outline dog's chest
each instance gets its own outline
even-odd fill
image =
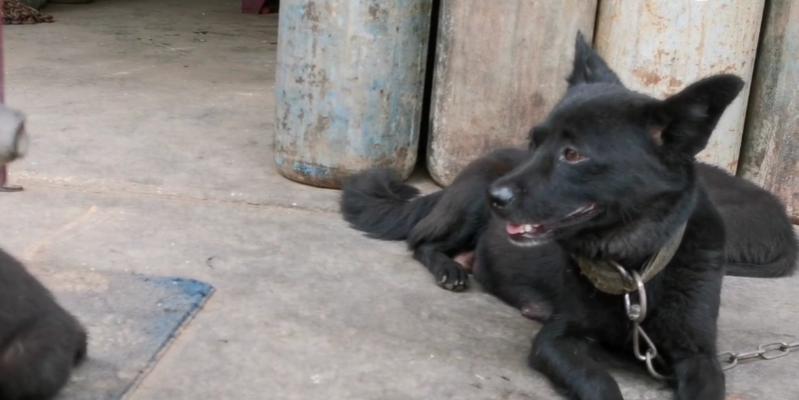
[[[623,296],[606,294],[598,290],[580,273],[579,268],[572,264],[565,270],[564,289],[555,306],[556,313],[561,317],[572,321],[588,334],[604,341],[616,341],[626,337],[630,326],[630,322],[626,315]]]

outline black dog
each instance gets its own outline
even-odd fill
[[[725,260],[724,224],[710,199],[730,208],[727,231],[735,229],[735,217],[750,221],[760,227],[753,232],[765,236],[734,234],[725,254],[733,264],[729,272],[745,275],[776,276],[792,272],[797,246],[781,204],[761,190],[709,167],[700,167],[703,177],[698,179],[694,157],[704,147],[721,114],[743,85],[739,78],[721,74],[698,82],[662,102],[627,90],[599,57],[579,37],[568,92],[545,121],[531,132],[531,151],[501,150],[470,165],[447,190],[421,197],[386,171],[371,171],[354,178],[345,188],[341,207],[346,219],[356,227],[382,239],[407,239],[417,258],[429,268],[444,287],[458,290],[466,286],[466,274],[451,257],[477,247],[476,276],[497,294],[520,307],[526,304],[554,306],[554,313],[536,338],[530,361],[574,399],[621,399],[619,388],[608,373],[589,355],[598,344],[626,355],[631,350],[631,325],[622,305],[622,297],[599,291],[575,260],[612,260],[634,272],[647,260],[676,243],[662,271],[645,284],[650,311],[642,326],[660,350],[660,368],[673,374],[679,399],[722,399],[724,392],[723,374],[715,357],[716,320]],[[741,215],[733,211],[741,202],[755,203]],[[715,194],[708,195],[700,181],[719,187]],[[482,193],[490,185],[491,214]],[[775,220],[754,219],[762,209]],[[746,195],[731,202],[730,193]],[[549,310],[531,310],[544,316]]]
[[[474,161],[465,168],[447,189],[418,197],[418,190],[403,183],[393,171],[381,169],[371,170],[352,178],[344,188],[341,208],[346,219],[372,237],[387,240],[407,240],[417,258],[427,266],[441,286],[455,291],[467,287],[469,271],[484,288],[519,310],[528,318],[542,320],[550,317],[552,301],[560,290],[559,263],[547,261],[559,257],[560,247],[525,249],[512,245],[502,233],[505,225],[497,220],[491,220],[485,193],[492,182],[523,163],[530,152],[520,149],[501,149]],[[698,163],[695,169],[710,198],[720,213],[725,226],[726,275],[755,277],[779,277],[793,274],[797,264],[797,245],[791,223],[780,201],[770,193],[747,181],[733,176],[715,167]],[[479,247],[474,262],[471,257],[464,261],[463,254],[471,255],[479,239]],[[531,259],[536,267],[531,268]]]
[[[43,400],[53,398],[67,381],[74,366],[84,358],[86,353],[87,339],[85,331],[75,318],[58,305],[46,288],[27,272],[23,265],[0,249],[0,400]],[[0,105],[0,166],[24,154],[25,133],[22,115]]]

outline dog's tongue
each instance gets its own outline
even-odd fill
[[[525,226],[522,224],[517,225],[508,223],[506,226],[506,232],[510,235],[516,235],[523,234],[525,231]]]

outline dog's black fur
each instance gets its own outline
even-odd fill
[[[385,169],[374,169],[353,177],[345,184],[341,206],[344,218],[356,228],[366,232],[371,237],[389,240],[406,240],[414,253],[414,257],[427,267],[441,286],[453,290],[466,289],[469,274],[452,257],[460,253],[473,249],[490,216],[486,201],[485,193],[490,183],[500,176],[509,172],[522,161],[526,153],[518,150],[500,150],[469,165],[462,171],[451,186],[445,190],[422,196],[417,189],[403,183],[393,171]]]
[[[715,167],[705,166],[699,169],[703,185],[707,188],[709,197],[720,213],[725,224],[727,267],[727,275],[762,277],[779,277],[792,274],[797,266],[797,240],[790,220],[781,201],[771,193],[748,181],[734,177]]]
[[[27,272],[23,265],[8,254],[0,250],[0,400],[41,400],[53,398],[68,380],[72,370],[86,355],[87,337],[84,329],[76,319],[56,303],[49,291],[31,275]]]
[[[797,242],[793,228],[782,204],[774,195],[745,180],[734,177],[719,168],[699,163],[695,166],[697,174],[713,204],[722,217],[725,229],[726,275],[753,277],[780,277],[792,274],[797,266]],[[555,246],[545,249],[520,249],[497,233],[482,235],[473,269],[474,276],[485,289],[521,311],[523,315],[536,320],[546,319],[551,313],[552,294],[560,290],[560,281],[552,279],[559,267],[559,262],[548,260],[562,256],[559,246]],[[496,222],[486,229],[494,231],[503,231],[505,226]],[[530,268],[531,257],[536,257],[535,268]]]
[[[797,245],[783,207],[773,196],[753,185],[708,166],[697,165],[693,157],[703,149],[721,114],[744,84],[732,75],[717,75],[698,82],[662,102],[626,89],[603,61],[579,36],[567,93],[545,121],[531,132],[531,150],[499,150],[469,165],[449,188],[423,197],[386,170],[374,170],[355,177],[343,188],[342,213],[354,227],[384,239],[406,239],[419,260],[428,267],[443,287],[463,290],[468,278],[453,256],[477,248],[475,276],[491,291],[532,317],[548,320],[535,339],[530,364],[546,374],[571,397],[579,399],[621,399],[618,385],[589,354],[596,345],[630,354],[629,326],[619,297],[598,292],[580,273],[569,255],[614,260],[635,269],[660,248],[682,223],[688,224],[681,245],[669,265],[646,286],[651,312],[643,326],[658,346],[666,363],[660,366],[674,374],[678,399],[723,399],[725,380],[715,357],[716,319],[725,264],[731,274],[751,276],[782,276],[794,271]],[[520,224],[534,226],[535,230],[519,234]],[[490,206],[484,194],[490,186]],[[725,245],[725,229],[730,241]]]

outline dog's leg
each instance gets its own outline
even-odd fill
[[[725,396],[725,379],[720,365],[716,357],[710,355],[698,354],[687,358],[675,361],[674,368],[677,388],[676,386],[676,400],[693,400],[697,399],[708,400],[723,400]]]
[[[464,271],[460,264],[455,261],[442,251],[440,247],[434,243],[426,243],[418,246],[414,252],[414,258],[427,267],[433,275],[438,285],[448,290],[459,291],[466,289],[468,285],[468,273]]]
[[[543,322],[547,320],[552,314],[552,307],[549,299],[544,296],[535,289],[530,287],[517,286],[513,287],[503,288],[502,292],[507,294],[507,297],[514,299],[516,306],[520,311],[523,316],[532,320]]]
[[[592,344],[585,338],[574,336],[566,333],[565,323],[557,321],[545,325],[535,338],[529,360],[532,367],[544,374],[561,389],[565,390],[571,398],[578,400],[623,400],[619,386],[608,372],[591,357]]]

